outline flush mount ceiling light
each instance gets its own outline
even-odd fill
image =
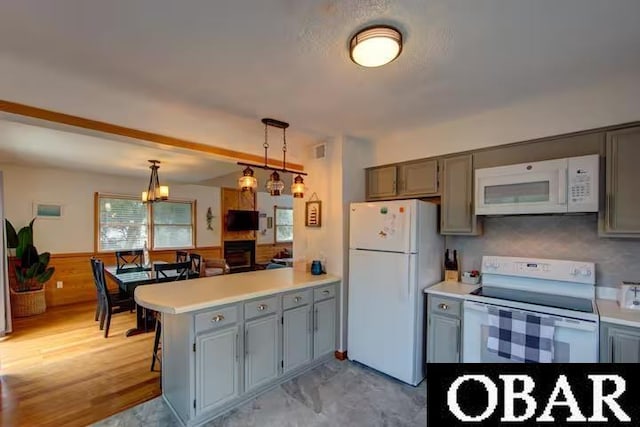
[[[272,171],[268,181],[266,183],[265,188],[269,191],[270,195],[275,196],[281,195],[285,187],[284,183],[280,178],[279,172],[297,174],[291,189],[294,197],[299,198],[303,197],[304,185],[302,175],[308,175],[305,173],[286,169],[286,154],[287,150],[286,135],[286,129],[290,125],[285,122],[269,118],[263,118],[262,121],[265,126],[265,137],[263,145],[264,149],[264,165],[259,165],[241,162],[237,164],[245,167],[243,174],[238,180],[238,185],[242,191],[254,191],[258,185],[257,180],[254,175],[253,167]],[[283,155],[282,168],[275,168],[268,166],[268,151],[269,147],[268,138],[268,126],[279,128],[283,130],[283,148],[282,146]]]
[[[351,40],[350,45],[350,55],[352,60],[358,64],[367,67],[376,67],[384,65],[392,61],[399,56],[402,49],[402,34],[395,28],[388,26],[379,25],[365,28],[356,33]]]
[[[160,186],[158,176],[158,172],[160,161],[156,160],[148,160],[151,164],[150,168],[151,170],[151,174],[147,191],[142,191],[142,202],[147,203],[147,202],[151,203],[159,201],[167,200],[169,195],[169,190],[168,186]]]

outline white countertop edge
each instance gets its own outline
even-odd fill
[[[171,314],[181,314],[193,312],[249,300],[265,296],[276,295],[296,290],[304,289],[329,284],[337,283],[341,280],[338,276],[325,275],[317,279],[294,285],[284,288],[262,290],[257,292],[245,293],[225,298],[204,301],[194,304],[184,305],[179,307],[171,306],[157,305],[140,299],[136,291],[134,298],[136,303],[145,308],[164,313]]]
[[[442,296],[456,298],[464,298],[471,292],[478,288],[480,284],[475,285],[458,282],[443,281],[443,282],[436,283],[430,286],[426,287],[423,291],[425,294],[429,294]]]
[[[619,318],[607,316],[600,315],[600,322],[604,322],[612,324],[620,325],[624,326],[635,327],[635,328],[640,327],[640,321],[635,321]]]

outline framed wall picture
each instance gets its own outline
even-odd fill
[[[47,219],[60,219],[62,216],[62,205],[58,204],[45,203],[33,202],[33,214],[35,217]]]
[[[315,201],[310,201],[306,202],[305,211],[305,225],[308,227],[321,227],[321,201],[317,200],[313,200]]]

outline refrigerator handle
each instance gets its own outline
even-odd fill
[[[407,256],[407,270],[409,274],[409,279],[407,282],[407,301],[410,301],[412,296],[412,289],[413,285],[416,280],[416,277],[412,277],[413,273],[411,269],[411,256]]]

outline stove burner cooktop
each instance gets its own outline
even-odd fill
[[[486,286],[483,286],[470,293],[474,295],[495,299],[499,299],[538,305],[570,310],[587,313],[593,313],[593,305],[590,299],[565,296],[518,290]]]

